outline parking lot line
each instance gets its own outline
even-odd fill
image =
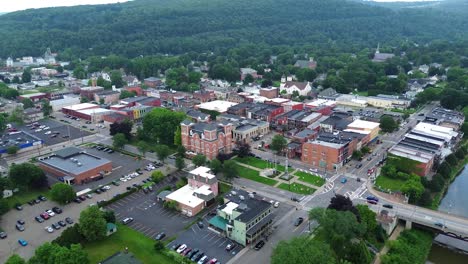
[[[115,203],[121,206],[125,206],[125,203],[122,203],[122,200],[118,201],[115,202]]]
[[[158,232],[159,231],[152,230],[149,234],[148,232],[148,237],[154,237]]]
[[[203,235],[203,239],[210,235],[210,233],[207,233],[204,237]]]
[[[213,244],[217,244],[218,241],[224,238],[220,237],[218,237],[220,238],[213,243]]]
[[[151,228],[143,226],[145,227],[141,230],[140,231],[140,232],[145,234],[147,231],[151,230]]]
[[[228,243],[228,241],[226,238],[222,243],[218,245],[218,247],[222,247],[227,241]]]
[[[215,236],[213,236],[209,239],[207,240],[210,241],[214,239],[215,238],[217,237]]]
[[[193,225],[191,228],[194,233],[198,233],[197,232],[194,228]]]

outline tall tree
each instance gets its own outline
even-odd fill
[[[224,162],[223,167],[223,174],[225,178],[229,181],[231,181],[233,178],[238,176],[238,169],[236,162],[232,160],[228,160]]]
[[[278,134],[274,136],[270,145],[270,148],[278,154],[280,154],[283,152],[287,145],[287,142],[285,138],[281,135]]]
[[[12,182],[17,186],[29,187],[34,188],[41,188],[47,186],[47,178],[44,172],[40,168],[33,164],[29,163],[24,163],[20,164],[13,164],[10,168],[9,172],[9,176]]]
[[[31,99],[27,98],[25,98],[21,100],[22,105],[23,103],[23,107],[24,109],[33,108],[34,106],[34,104]]]
[[[240,158],[245,157],[249,155],[251,151],[251,149],[250,145],[246,142],[237,142],[236,144],[238,149],[237,153]]]
[[[23,83],[27,83],[31,82],[31,70],[29,69],[25,69],[22,74],[22,78],[21,79]]]
[[[129,142],[123,133],[118,133],[114,135],[112,139],[113,141],[113,147],[117,149],[121,149]]]
[[[222,170],[222,164],[218,159],[214,159],[210,162],[210,166],[209,166],[211,170],[214,174],[216,174]]]
[[[207,160],[206,161],[206,156],[205,156],[201,154],[198,154],[194,157],[193,157],[192,161],[194,165],[198,167],[200,166],[204,166],[206,164]]]
[[[106,233],[106,222],[104,218],[103,213],[97,206],[91,206],[81,212],[79,220],[80,226],[80,231],[83,235],[88,241],[95,241],[100,240],[104,238]]]
[[[122,78],[122,75],[120,71],[114,70],[116,71],[111,71],[110,76],[112,85],[115,85],[116,88],[120,88],[124,86],[124,82]]]
[[[5,263],[6,264],[26,264],[26,261],[18,255],[17,254],[13,254],[15,255],[10,256]]]
[[[48,116],[52,113],[53,109],[51,105],[50,106],[50,101],[46,99],[43,99],[41,102],[41,108],[44,116]]]
[[[176,131],[174,135],[174,145],[179,146],[183,145],[182,144],[181,130],[180,126],[178,126]]]
[[[0,114],[0,133],[3,133],[6,128],[7,122],[6,117],[2,114]]]
[[[330,247],[330,246],[320,241],[312,239],[306,236],[302,236],[294,238],[289,241],[282,241],[274,248],[273,253],[271,257],[271,263],[274,264],[292,263],[299,264],[333,264],[338,263],[334,256],[333,252]]]
[[[127,119],[123,120],[125,121],[120,122],[112,123],[109,128],[110,130],[110,135],[114,135],[118,133],[120,133],[124,134],[127,140],[130,140],[132,135],[131,134],[132,129],[133,127],[133,123],[131,120]]]
[[[170,154],[170,150],[168,146],[164,145],[157,145],[155,148],[155,150],[159,160],[160,160],[163,164],[165,160]]]
[[[179,171],[183,169],[185,166],[185,161],[183,157],[179,156],[177,156],[175,161],[175,165],[176,167]]]
[[[143,118],[143,129],[144,135],[147,139],[149,141],[160,144],[170,145],[174,145],[174,135],[181,122],[185,119],[186,116],[185,113],[172,111],[168,109],[164,108],[155,108]]]
[[[57,183],[52,186],[50,193],[52,201],[53,200],[61,204],[65,204],[72,201],[72,200],[76,198],[76,194],[72,186],[69,185],[64,183]]]
[[[398,125],[392,117],[385,115],[381,117],[380,122],[380,128],[381,128],[383,132],[391,132],[395,131],[398,127]]]
[[[149,146],[146,142],[142,141],[139,141],[137,144],[138,151],[140,152],[142,156],[145,156],[146,152],[149,150]]]

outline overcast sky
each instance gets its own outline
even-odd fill
[[[0,5],[0,12],[10,12],[14,11],[27,9],[32,8],[52,7],[59,6],[70,6],[79,5],[100,4],[104,4],[120,2],[125,2],[129,0],[0,0],[1,4]]]

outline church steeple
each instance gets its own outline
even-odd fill
[[[380,53],[379,48],[380,48],[380,44],[379,42],[375,53],[378,54]]]

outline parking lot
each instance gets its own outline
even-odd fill
[[[91,132],[81,129],[76,128],[76,127],[59,122],[54,120],[49,119],[45,119],[37,122],[39,125],[43,125],[50,128],[49,129],[36,132],[36,129],[31,128],[26,125],[20,126],[16,129],[22,130],[43,140],[44,144],[48,146],[62,143],[71,140],[88,136],[92,134]],[[54,137],[52,134],[44,134],[49,132],[48,131],[54,132],[58,132],[58,135]]]
[[[142,191],[139,191],[128,196],[106,207],[106,208],[114,211],[117,219],[120,221],[127,217],[131,217],[135,220],[127,225],[135,230],[140,232],[154,239],[158,233],[163,232],[166,234],[166,238],[176,236],[183,232],[185,226],[192,222],[194,218],[187,217],[182,215],[178,212],[169,210],[163,207],[161,202],[156,200],[157,195],[157,191],[146,194]],[[172,183],[167,180],[153,187],[156,190]]]
[[[146,177],[150,176],[151,172],[147,172],[144,168],[150,162],[144,159],[136,159],[131,156],[123,154],[117,151],[111,153],[103,152],[89,146],[84,148],[87,153],[110,160],[112,162],[113,170],[110,174],[105,176],[103,179],[96,181],[80,185],[74,185],[74,189],[78,191],[88,188],[94,189],[99,185],[109,183],[115,180],[119,179],[123,176],[140,169],[145,173]],[[162,167],[158,169],[166,174],[166,167]]]

